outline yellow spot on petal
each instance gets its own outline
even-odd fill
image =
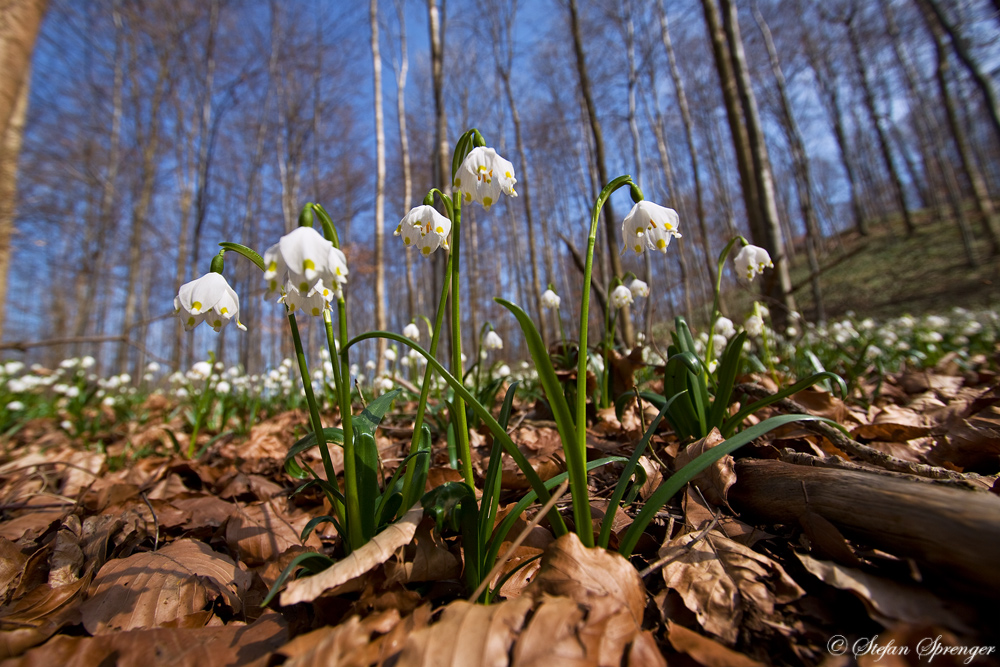
[[[187,326],[194,326],[195,322],[195,318],[193,317],[189,317],[187,321]]]
[[[303,262],[303,270],[315,270],[315,264],[312,259],[305,259]]]
[[[215,320],[213,323],[213,327],[218,331],[219,329],[222,325],[222,321],[220,320]]]
[[[431,250],[429,247],[426,246],[421,249],[422,254],[426,256],[430,254]]]
[[[668,222],[666,223],[664,223],[664,225],[667,231],[671,231],[673,228],[672,224]]]
[[[488,208],[492,205],[493,201],[491,197],[484,197],[483,202],[483,204],[484,208]]]
[[[454,186],[457,188],[461,187],[461,178],[455,178],[454,181]]]
[[[277,289],[277,281],[272,279],[269,283],[269,287],[270,291],[276,291]]]
[[[443,227],[439,226],[438,226],[435,231],[440,234],[442,234],[444,231]]]
[[[667,243],[665,239],[659,239],[657,242],[657,248],[661,250],[665,250],[667,246]]]
[[[408,237],[404,237],[404,244],[408,246],[409,245],[412,243],[411,238],[407,236]]]
[[[317,316],[321,313],[320,309],[316,307],[315,307],[313,308],[312,309],[312,315]]]
[[[192,305],[192,312],[196,313],[200,312],[202,306],[201,302],[197,301],[195,301]]]
[[[220,309],[220,314],[224,315],[228,313],[228,308],[224,307]]]
[[[337,276],[341,276],[342,274],[341,268],[339,267],[337,267],[335,272]]]
[[[268,267],[268,271],[276,271],[277,269],[277,262],[272,260],[269,265]]]
[[[304,293],[308,291],[309,287],[308,282],[301,282],[299,286],[299,291]]]
[[[505,177],[510,178],[512,178],[513,177],[511,172],[509,170],[505,172]]]
[[[294,312],[296,308],[296,306],[294,303],[289,305],[289,312]]]
[[[634,249],[636,253],[640,253],[642,252],[642,248],[641,245],[637,244],[636,244],[634,248]]]

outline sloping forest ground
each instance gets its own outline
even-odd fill
[[[610,551],[584,549],[574,535],[555,540],[534,504],[509,534],[523,539],[507,556],[498,578],[511,571],[492,605],[469,605],[463,585],[461,540],[415,510],[330,576],[292,584],[265,609],[261,603],[287,564],[306,551],[340,554],[337,532],[327,523],[299,539],[310,519],[331,513],[320,493],[289,494],[297,485],[282,466],[289,447],[309,429],[304,409],[265,415],[243,436],[200,433],[201,457],[186,459],[191,429],[163,394],[144,399],[144,423],[116,421],[108,410],[97,439],[72,438],[55,417],[31,420],[3,438],[0,465],[0,653],[4,665],[370,665],[515,665],[999,664],[1000,536],[1000,391],[997,381],[1000,352],[995,345],[985,352],[940,354],[926,368],[911,364],[881,372],[873,362],[856,369],[846,401],[818,390],[806,390],[751,417],[799,411],[833,419],[851,435],[818,423],[790,424],[722,459],[672,499],[645,531],[629,561]],[[974,272],[963,268],[958,255],[919,235],[914,240],[878,236],[824,275],[831,314],[854,310],[858,318],[996,305],[998,263],[995,259]],[[531,397],[515,402],[510,435],[544,479],[566,469],[558,435],[543,406]],[[633,504],[614,516],[612,548],[652,490],[698,450],[718,444],[716,435],[684,446],[664,421],[641,462],[647,477]],[[613,408],[596,412],[588,431],[588,458],[629,454],[656,410],[633,401],[618,418]],[[376,438],[387,476],[408,451],[415,401],[401,399],[383,421]],[[776,390],[791,379],[779,373],[747,373],[734,396],[743,403]],[[604,515],[621,466],[610,465],[590,477],[595,522]],[[445,437],[437,433],[427,489],[461,478],[448,464]],[[514,467],[505,471],[502,507],[509,510],[527,486]],[[474,432],[474,468],[480,481],[486,470],[491,438]],[[656,368],[644,370],[651,392],[664,389]],[[568,495],[558,504],[569,517]],[[847,236],[846,252],[859,241]]]

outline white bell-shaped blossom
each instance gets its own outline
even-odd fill
[[[320,281],[328,288],[338,293],[347,281],[348,269],[345,255],[312,227],[299,227],[284,236],[264,253],[263,259],[265,266],[264,278],[268,283],[269,291],[276,292],[282,284],[293,288],[302,295],[308,295]]]
[[[512,163],[498,155],[492,147],[478,147],[471,150],[461,165],[454,179],[454,187],[461,192],[465,203],[478,202],[487,210],[498,200],[501,193],[513,197],[517,196],[514,186],[516,182]]]
[[[239,297],[220,273],[211,272],[181,286],[174,300],[174,307],[186,330],[190,330],[203,321],[207,321],[217,333],[233,319],[239,329],[246,330],[245,326],[239,321]]]
[[[757,315],[751,315],[744,321],[744,328],[749,335],[754,336],[758,336],[762,334],[764,325],[763,319]]]
[[[286,283],[284,293],[279,301],[285,303],[291,313],[299,311],[315,316],[321,315],[324,310],[329,308],[334,295],[333,291],[326,287],[322,281],[318,281],[313,288],[304,293],[295,287],[289,279]]]
[[[558,309],[561,301],[561,299],[552,289],[548,289],[541,295],[541,305],[547,309]]]
[[[672,238],[681,236],[677,229],[680,220],[676,211],[645,200],[635,204],[623,221],[622,230],[624,247],[633,249],[637,254],[641,253],[647,248],[665,253]]]
[[[392,348],[387,348],[384,355],[385,359],[390,362],[395,362],[397,359],[397,355],[396,351]]]
[[[648,284],[640,279],[635,279],[629,284],[629,289],[632,294],[633,298],[648,297],[650,292]]]
[[[410,339],[415,341],[419,341],[420,337],[420,330],[418,326],[414,323],[410,321],[403,329],[403,335]]]
[[[430,255],[439,247],[449,250],[448,237],[451,231],[451,221],[445,216],[439,213],[434,207],[427,205],[420,205],[412,209],[403,217],[394,233],[395,236],[401,236],[405,246],[416,245],[424,256]]]
[[[734,323],[728,317],[720,316],[716,321],[714,327],[715,333],[719,334],[728,339],[733,337],[736,333],[736,329]]]
[[[495,331],[491,330],[485,336],[483,342],[483,347],[488,350],[496,350],[504,348],[502,339]]]
[[[767,251],[763,248],[752,245],[746,245],[740,251],[734,259],[737,274],[742,277],[745,277],[748,281],[752,281],[756,275],[762,273],[765,268],[773,268],[773,263]]]
[[[618,285],[612,292],[610,298],[612,305],[615,309],[619,309],[633,303],[633,295],[630,289],[623,285]]]

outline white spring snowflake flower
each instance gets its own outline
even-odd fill
[[[726,339],[733,337],[736,333],[736,329],[733,322],[728,317],[720,316],[715,323],[714,329],[716,333],[721,335]]]
[[[405,246],[415,245],[419,248],[422,255],[428,256],[439,248],[449,249],[448,240],[451,230],[452,223],[447,217],[439,213],[434,207],[427,205],[421,205],[411,209],[401,220],[394,233],[395,236],[401,236]]]
[[[552,289],[548,289],[541,295],[541,304],[543,308],[553,310],[558,309],[561,301],[561,299]]]
[[[516,182],[512,163],[497,154],[495,149],[487,147],[476,147],[468,154],[462,163],[454,180],[454,187],[462,193],[464,203],[479,202],[487,211],[498,200],[501,193],[513,197],[517,196],[514,186]]]
[[[285,293],[296,292],[292,297],[293,302],[300,297],[308,299],[314,289],[326,289],[340,296],[342,287],[347,281],[348,269],[345,255],[312,227],[298,227],[265,251],[263,258],[265,269],[264,277],[268,284],[268,291],[273,293],[284,287]],[[316,288],[321,282],[323,287]]]
[[[408,338],[415,341],[419,341],[420,337],[420,330],[418,326],[414,323],[410,321],[403,329],[403,335]]]
[[[610,298],[612,305],[615,309],[619,309],[633,303],[634,299],[631,290],[627,287],[623,285],[618,285],[612,292]]]
[[[745,277],[748,281],[752,281],[756,275],[762,273],[765,268],[773,268],[773,263],[767,251],[763,248],[748,244],[742,248],[735,258],[734,262],[737,274],[742,277]]]
[[[680,239],[681,235],[677,230],[679,219],[676,211],[645,200],[635,204],[623,220],[622,227],[623,244],[625,248],[631,248],[638,254],[642,253],[647,248],[665,253],[673,236]]]
[[[483,340],[483,347],[488,350],[498,350],[503,348],[503,340],[496,332],[491,330],[485,336]]]
[[[647,283],[639,279],[634,279],[629,286],[629,290],[631,291],[633,298],[648,297],[651,292]]]
[[[744,321],[744,330],[751,336],[759,336],[763,331],[764,323],[762,318],[756,315],[751,315]]]
[[[395,362],[397,359],[397,355],[396,351],[392,348],[387,348],[384,355],[386,360],[390,362]]]
[[[185,329],[189,331],[203,321],[207,321],[212,328],[218,332],[234,319],[237,327],[245,332],[246,328],[239,320],[239,297],[221,274],[211,272],[181,286],[174,300],[175,311],[181,319]]]

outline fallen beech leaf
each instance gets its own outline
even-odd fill
[[[22,569],[28,558],[6,537],[0,537],[0,606],[7,601],[8,593],[13,592],[21,576]]]
[[[295,646],[283,647],[280,652],[284,655],[290,655],[289,659],[283,663],[284,667],[323,667],[327,665],[335,665],[339,667],[366,667],[376,661],[379,655],[379,644],[371,641],[371,630],[356,615],[335,626],[321,628],[303,636],[297,637],[291,644],[298,643],[299,648],[309,642],[313,644],[304,651]],[[290,654],[288,648],[295,652]]]
[[[521,632],[513,649],[513,664],[519,667],[546,667],[550,665],[589,667],[598,664],[597,656],[593,655],[588,656],[587,648],[579,636],[579,627],[584,621],[586,612],[577,602],[564,597],[541,596],[541,605],[534,611],[526,628]]]
[[[236,507],[234,514],[230,517],[226,525],[225,537],[227,545],[238,554],[240,560],[251,566],[262,565],[294,546],[306,545],[318,548],[322,545],[316,534],[311,534],[304,544],[300,539],[301,529],[310,518],[305,515],[300,516],[298,523],[303,524],[297,527],[289,517],[283,515],[271,501],[248,506],[244,508]]]
[[[440,621],[411,634],[403,648],[396,667],[463,667],[467,665],[506,667],[511,644],[523,625],[525,615],[532,606],[532,601],[526,598],[519,598],[515,600],[488,606],[477,605],[460,600],[452,603],[444,608]]]
[[[744,609],[754,608],[757,613],[769,616],[773,614],[775,605],[787,603],[799,598],[805,593],[775,561],[715,532],[710,532],[697,542],[695,533],[685,534],[667,542],[658,552],[659,557],[672,559],[663,567],[662,574],[668,587],[674,589],[682,598],[686,607],[693,612],[704,629],[730,643],[736,642]]]
[[[109,561],[98,573],[91,588],[91,596],[81,608],[84,626],[93,634],[160,626],[201,611],[220,593],[235,612],[242,610],[242,598],[249,586],[251,577],[226,556],[215,552],[205,543],[183,538],[155,552],[139,553],[126,558]]]
[[[211,529],[213,531],[222,525],[237,509],[237,505],[222,500],[212,495],[184,493],[179,497],[175,497],[170,500],[172,506],[180,510],[191,513],[191,518],[182,526],[188,530]]]
[[[654,462],[646,456],[640,456],[638,463],[646,473],[646,479],[639,492],[640,499],[646,500],[653,494],[663,481],[663,476],[659,465]]]
[[[416,504],[401,519],[387,527],[370,541],[322,572],[312,576],[292,581],[281,594],[280,603],[285,606],[314,600],[326,591],[357,577],[387,561],[399,547],[406,545],[412,540],[423,514],[423,508]]]
[[[656,641],[651,631],[645,630],[636,637],[631,646],[628,653],[628,667],[667,667],[666,661],[660,651]]]
[[[429,520],[420,523],[410,546],[408,546],[402,562],[386,562],[386,583],[403,583],[433,581],[459,577],[461,566],[458,560],[449,550],[436,532],[431,530],[433,522]]]
[[[81,538],[82,528],[78,515],[72,514],[67,517],[61,529],[57,532],[52,555],[49,560],[50,569],[48,583],[55,588],[75,582],[78,578],[84,564],[84,554],[81,548]]]
[[[287,641],[287,624],[277,613],[267,613],[251,625],[239,624],[207,628],[162,628],[121,632],[89,637],[58,636],[44,645],[28,651],[19,660],[5,663],[5,667],[26,667],[40,665],[60,665],[66,667],[91,667],[95,665],[142,665],[146,667],[196,667],[202,665],[217,667],[233,667],[250,664],[265,658]]]
[[[87,576],[65,586],[54,588],[46,584],[38,586],[11,605],[4,608],[0,615],[0,659],[17,655],[46,640],[66,624],[78,622],[77,608],[91,578]]]
[[[691,483],[699,487],[708,501],[715,505],[728,507],[728,492],[731,486],[736,483],[736,477],[733,456],[727,455],[712,464],[692,479]],[[724,439],[718,429],[714,428],[707,436],[689,445],[676,456],[674,463],[675,470],[679,470],[706,451],[722,443]]]
[[[973,634],[973,630],[936,595],[925,589],[869,574],[861,570],[842,566],[834,563],[815,559],[807,555],[796,552],[797,557],[810,573],[831,586],[854,593],[865,605],[873,619],[887,627],[898,621],[913,624],[941,625],[962,633]]]
[[[537,557],[541,555],[542,549],[533,548],[521,545],[507,559],[490,586],[494,586],[504,577],[516,570],[503,584],[498,594],[505,599],[513,599],[520,596],[525,588],[536,576],[541,563]],[[500,555],[506,554],[511,543],[505,542],[501,546]],[[536,559],[528,562],[532,558]]]
[[[732,650],[707,637],[699,634],[668,620],[667,624],[669,641],[675,650],[688,655],[694,660],[705,667],[762,667],[762,663],[757,662],[742,654]]]

